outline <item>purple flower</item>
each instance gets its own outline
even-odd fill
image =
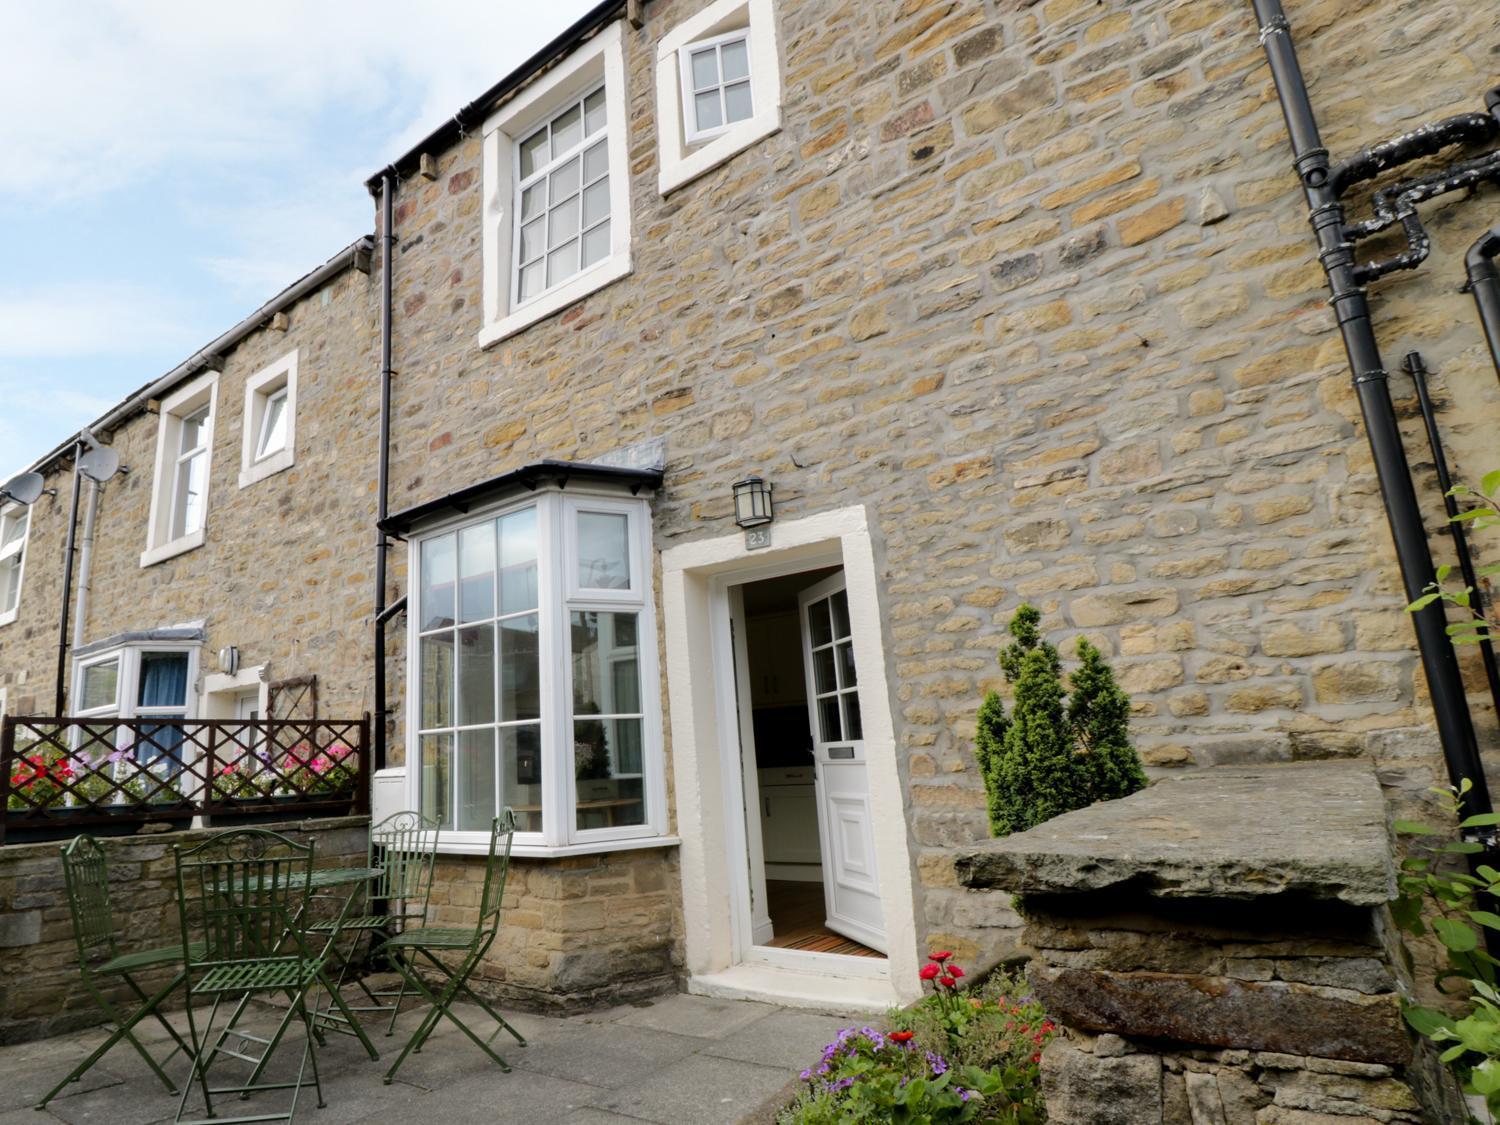
[[[934,1077],[944,1074],[948,1069],[948,1064],[944,1058],[930,1051],[926,1052],[926,1059]]]
[[[962,1087],[955,1087],[955,1090],[958,1094],[963,1102],[968,1102],[971,1097],[971,1092]]]

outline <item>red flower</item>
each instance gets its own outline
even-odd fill
[[[910,1031],[897,1031],[889,1034],[888,1038],[894,1042],[901,1043],[905,1043],[909,1041],[914,1037],[914,1033]]]
[[[920,972],[920,978],[924,981],[930,981],[936,978],[939,972],[939,967],[935,964],[929,964],[923,966]]]
[[[956,982],[952,977],[944,976],[939,980],[939,984],[947,988],[952,989],[956,987]]]
[[[956,965],[949,965],[946,969],[948,974],[955,978],[962,978],[964,974],[963,970]]]
[[[953,956],[952,951],[941,951],[930,954],[929,960],[940,964]]]

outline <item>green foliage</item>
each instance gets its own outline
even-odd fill
[[[1079,665],[1071,677],[1071,696],[1065,699],[1059,650],[1041,638],[1039,610],[1023,604],[1009,623],[1013,641],[998,654],[1004,678],[1014,685],[1014,703],[1008,716],[997,693],[986,694],[976,724],[975,753],[986,788],[988,813],[993,834],[1001,836],[1030,828],[1052,817],[1100,801],[1124,796],[1143,788],[1147,779],[1128,734],[1130,702],[1098,648],[1080,637],[1077,647]]]
[[[1460,1016],[1409,1002],[1402,1007],[1407,1024],[1438,1047],[1441,1057],[1467,1093],[1481,1095],[1492,1115],[1500,1112],[1500,992],[1496,992],[1499,962],[1486,951],[1481,935],[1487,930],[1500,932],[1500,915],[1491,910],[1500,894],[1500,871],[1481,863],[1471,872],[1459,866],[1464,858],[1484,851],[1481,844],[1445,839],[1447,833],[1422,823],[1398,820],[1394,827],[1399,835],[1419,839],[1402,863],[1392,915],[1399,929],[1415,937],[1434,936],[1444,949],[1447,965],[1434,978],[1438,990],[1446,993],[1456,981],[1467,994]],[[1461,797],[1473,786],[1466,778],[1458,788],[1433,790],[1456,818],[1459,814]],[[1491,829],[1500,824],[1500,813],[1470,816],[1458,823],[1461,830]],[[1402,948],[1409,971],[1415,964],[1409,951]]]
[[[1470,586],[1460,586],[1449,582],[1455,568],[1449,564],[1436,568],[1436,581],[1428,585],[1423,594],[1407,606],[1408,612],[1416,612],[1438,601],[1457,607],[1461,612],[1461,619],[1449,623],[1446,630],[1453,645],[1465,645],[1500,639],[1500,621],[1486,616],[1479,592]],[[1450,517],[1451,523],[1468,525],[1468,532],[1500,527],[1500,469],[1483,475],[1479,491],[1460,484],[1449,490],[1448,495],[1469,501],[1471,506]],[[1477,567],[1474,572],[1477,579],[1492,579],[1500,576],[1500,562]]]
[[[1002,974],[992,978],[982,989],[940,988],[913,1007],[888,1013],[885,1027],[846,1028],[826,1047],[819,1062],[801,1073],[805,1084],[797,1099],[777,1116],[778,1125],[842,1125],[846,1123],[911,1123],[983,1122],[995,1125],[1037,1125],[1047,1119],[1039,1088],[1037,1059],[1056,1029],[1017,979]]]

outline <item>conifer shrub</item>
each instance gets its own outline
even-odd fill
[[[1082,637],[1077,642],[1078,665],[1069,677],[1071,692],[1065,692],[1063,668],[1057,648],[1042,638],[1039,631],[1040,613],[1034,606],[1021,605],[1008,626],[1013,640],[998,654],[1003,676],[1013,687],[1013,702],[1008,715],[997,692],[988,692],[979,711],[974,749],[985,784],[991,830],[998,837],[1025,830],[1060,814],[1137,791],[1147,784],[1143,768],[1129,737],[1129,701],[1099,649]]]

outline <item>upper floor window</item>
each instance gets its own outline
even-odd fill
[[[408,698],[413,701],[408,758],[415,798],[425,812],[439,819],[458,845],[479,845],[496,810],[509,804],[518,814],[518,846],[548,848],[660,836],[665,832],[664,774],[653,612],[648,583],[649,510],[644,500],[575,494],[552,492],[416,537],[412,550],[416,612]]]
[[[780,128],[781,79],[772,0],[716,0],[663,36],[657,48],[657,118],[660,151],[659,189],[664,194],[707,172]]]
[[[481,347],[500,340],[584,297],[631,271],[623,47],[618,22],[601,31],[545,76],[491,116],[484,126],[484,321],[479,336]]]
[[[0,505],[0,626],[16,619],[18,612],[30,515],[30,507],[18,504]]]
[[[290,467],[294,462],[298,361],[299,352],[295,350],[247,379],[243,414],[242,459],[239,483],[241,488]]]
[[[147,550],[142,554],[141,565],[147,566],[202,544],[207,512],[218,372],[208,372],[180,388],[161,403],[156,460],[149,520]]]

